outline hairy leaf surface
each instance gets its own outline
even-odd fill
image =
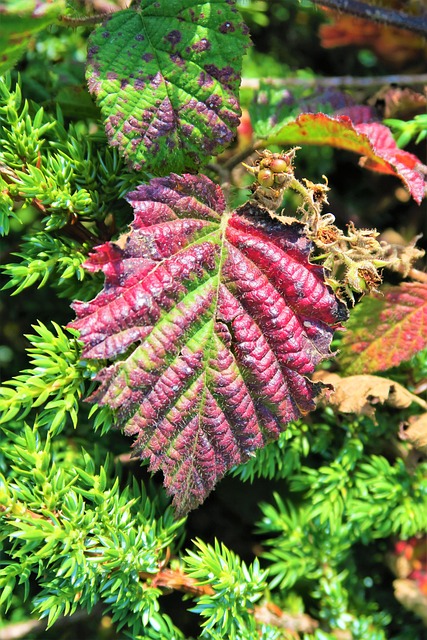
[[[172,175],[155,179],[127,196],[136,213],[131,231],[116,242],[99,246],[85,265],[91,271],[103,270],[106,280],[104,289],[93,301],[73,303],[78,319],[71,324],[79,330],[85,346],[83,357],[115,361],[97,374],[100,386],[90,400],[115,408],[118,425],[135,438],[135,450],[144,458],[149,458],[151,470],[163,470],[167,490],[175,496],[174,502],[179,515],[200,504],[229,468],[248,459],[252,452],[277,436],[290,421],[311,410],[319,387],[308,378],[317,363],[328,355],[333,330],[348,313],[325,284],[323,270],[309,262],[310,245],[299,222],[286,226],[269,216],[266,210],[247,203],[232,213],[227,212],[222,190],[204,176]]]
[[[87,78],[90,91],[95,94],[105,120],[106,131],[111,144],[118,147],[132,166],[139,170],[148,160],[151,172],[163,175],[173,170],[182,171],[196,168],[212,155],[220,152],[231,142],[235,134],[241,112],[238,102],[242,58],[249,41],[246,26],[241,21],[233,0],[218,0],[212,3],[194,0],[141,0],[128,9],[113,14],[89,39]]]
[[[266,147],[275,144],[282,146],[301,145],[311,144],[316,145],[327,145],[355,152],[363,156],[360,161],[361,165],[378,172],[394,175],[400,178],[416,202],[420,204],[425,194],[427,169],[415,155],[398,148],[388,128],[378,123],[365,123],[355,125],[349,117],[344,115],[333,117],[320,113],[303,113],[295,121],[285,124],[280,130],[276,130],[266,138]]]
[[[419,351],[427,347],[427,288],[425,284],[407,282],[394,287],[386,287],[381,290],[381,295],[367,297],[356,307],[347,325],[347,330],[343,338],[339,359],[343,369],[349,374],[367,373],[386,370],[409,359]]]

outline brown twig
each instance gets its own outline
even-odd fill
[[[411,279],[421,283],[426,284],[427,282],[427,273],[414,268],[411,268],[408,273],[408,277],[412,278]]]
[[[40,519],[48,520],[48,518],[29,509],[28,509],[19,503],[15,503],[13,508],[7,514],[8,507],[4,505],[0,505],[0,513],[6,513],[6,517],[11,517],[14,519],[25,516],[31,518],[35,520]]]
[[[427,74],[396,74],[373,77],[359,77],[347,76],[325,77],[302,78],[298,77],[276,78],[262,78],[263,84],[269,84],[280,87],[307,87],[332,88],[336,87],[363,88],[368,88],[394,84],[402,86],[415,85],[423,85],[427,84]],[[258,78],[243,78],[241,87],[255,90],[259,89],[261,80]]]
[[[9,624],[0,629],[0,640],[18,640],[29,636],[29,634],[41,632],[46,630],[47,623],[46,620],[39,620],[32,619],[21,622]],[[83,610],[77,612],[69,616],[60,616],[55,623],[55,628],[58,632],[61,627],[67,627],[68,631],[70,625],[87,619],[90,617],[100,616],[102,609],[98,604],[90,612]]]
[[[162,568],[157,574],[153,575],[145,572],[139,574],[145,580],[149,580],[151,586],[155,588],[164,588],[170,590],[175,590],[198,596],[207,595],[213,595],[215,592],[213,588],[207,584],[201,584],[178,569]]]
[[[91,245],[100,244],[101,240],[82,224],[77,218],[73,218],[73,219],[58,230],[62,235],[65,235],[75,240],[76,240],[82,244],[86,242]]]
[[[427,36],[427,13],[418,16],[409,14],[403,11],[399,11],[394,9],[369,4],[360,0],[311,0],[314,4],[337,11],[341,11],[358,17],[385,25],[407,30],[423,36]]]
[[[254,614],[258,623],[272,625],[284,629],[293,634],[295,638],[299,638],[298,632],[307,633],[313,633],[315,629],[319,626],[317,621],[306,614],[302,613],[296,613],[292,614],[285,612],[273,603],[268,602],[264,604],[255,606]]]
[[[222,169],[226,171],[231,172],[234,167],[238,165],[244,160],[250,156],[257,150],[262,149],[265,145],[265,141],[259,140],[254,143],[243,149],[241,151],[234,155],[222,165]]]

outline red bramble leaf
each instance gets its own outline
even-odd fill
[[[427,169],[416,156],[398,148],[388,128],[378,123],[368,123],[355,125],[349,117],[344,115],[333,117],[320,113],[303,113],[294,121],[284,125],[281,129],[268,136],[265,142],[266,147],[276,144],[283,147],[310,144],[331,146],[355,152],[363,156],[360,161],[361,165],[375,171],[394,175],[400,178],[416,202],[420,204],[425,194]]]
[[[347,325],[339,360],[347,375],[387,370],[409,359],[418,352],[427,347],[427,285],[420,283],[403,283],[399,285],[382,289],[381,295],[367,297],[355,308]]]
[[[113,360],[96,376],[101,384],[90,400],[116,409],[118,425],[135,438],[135,451],[149,460],[151,470],[163,470],[167,491],[173,495],[178,516],[199,505],[229,468],[248,459],[252,452],[278,436],[290,421],[313,409],[319,386],[308,378],[317,363],[328,356],[333,329],[348,315],[345,307],[325,284],[323,268],[309,263],[310,245],[299,222],[286,226],[269,216],[267,211],[249,203],[229,214],[222,191],[205,176],[173,175],[155,179],[127,196],[136,213],[131,232],[97,248],[86,264],[88,270],[105,272],[105,288],[93,301],[73,303],[78,319],[71,324],[80,331],[86,358]]]

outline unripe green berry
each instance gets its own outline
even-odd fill
[[[271,160],[269,167],[272,172],[277,173],[285,172],[288,170],[289,166],[289,162],[284,158],[275,158]]]
[[[274,176],[274,178],[276,185],[280,186],[290,179],[290,174],[284,173],[276,173]]]
[[[269,169],[263,168],[265,169],[262,169],[258,172],[257,179],[260,185],[264,187],[270,187],[273,185],[274,181],[274,177],[272,173]]]

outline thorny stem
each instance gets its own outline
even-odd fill
[[[304,199],[305,201],[309,201],[309,195],[310,191],[298,180],[294,177],[292,181],[289,186],[289,187],[300,194]]]
[[[405,12],[369,4],[360,0],[312,0],[314,4],[329,8],[337,11],[341,11],[352,15],[388,26],[396,27],[401,29],[408,30],[423,36],[427,36],[427,14],[415,16]]]
[[[111,13],[100,13],[102,14],[97,14],[93,16],[88,16],[79,18],[75,18],[67,16],[60,16],[59,19],[62,23],[68,26],[75,27],[89,25],[93,24],[97,24],[101,22],[108,17],[111,16]]]

